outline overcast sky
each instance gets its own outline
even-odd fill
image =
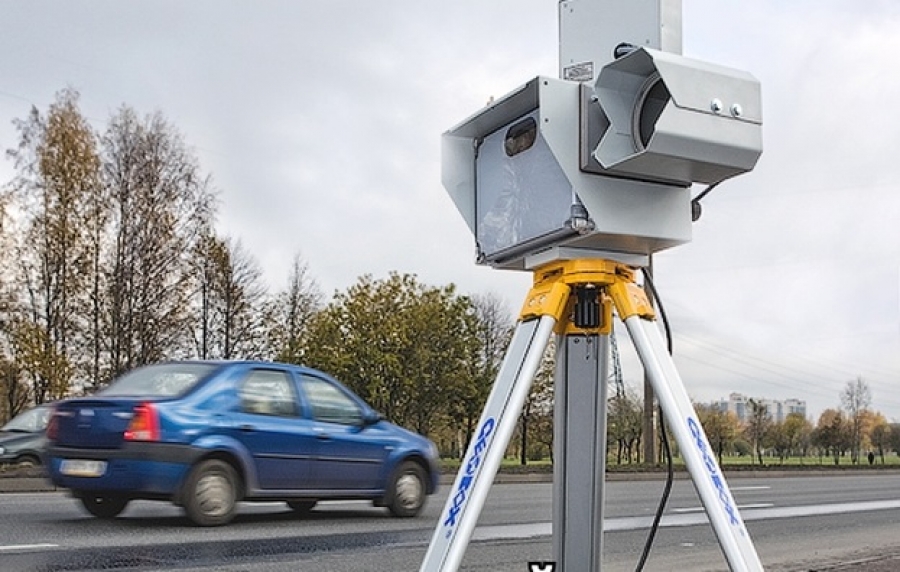
[[[240,1],[0,0],[0,148],[15,146],[17,135],[11,120],[24,117],[32,104],[45,111],[57,91],[69,85],[80,91],[82,110],[98,130],[122,103],[146,114],[158,110],[181,131],[221,194],[220,232],[239,239],[258,260],[272,290],[284,286],[293,253],[300,252],[326,294],[349,287],[362,274],[414,273],[430,285],[456,284],[463,293],[498,293],[517,311],[530,285],[530,275],[475,266],[473,238],[440,184],[440,133],[536,75],[557,76],[557,0],[422,0]],[[655,256],[657,282],[674,330],[676,361],[692,397],[707,402],[735,391],[762,398],[806,400],[813,421],[824,408],[839,406],[839,394],[848,381],[861,375],[872,389],[874,408],[900,422],[900,70],[900,2],[889,0],[778,1],[684,0],[684,55],[752,72],[762,82],[765,150],[755,171],[722,185],[704,201],[704,217],[694,225],[693,242]],[[626,379],[637,384],[642,374],[625,350]],[[12,178],[12,163],[0,160],[0,183]]]

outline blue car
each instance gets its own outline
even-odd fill
[[[310,368],[266,362],[244,361],[240,362],[175,362],[150,365],[126,373],[94,396],[58,402],[47,430],[47,468],[53,484],[69,489],[89,513],[101,518],[115,518],[132,499],[167,500],[183,507],[190,520],[201,526],[225,525],[233,518],[238,501],[285,501],[294,511],[307,512],[321,499],[367,499],[401,517],[415,517],[438,486],[437,451],[432,441],[389,423],[357,396],[326,374]]]

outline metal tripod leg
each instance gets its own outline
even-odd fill
[[[476,432],[473,436],[444,508],[419,572],[455,572],[459,567],[491,486],[516,425],[556,321],[555,317],[546,315],[538,319],[531,319],[518,324],[496,381],[487,401]]]
[[[693,481],[731,570],[737,572],[754,572],[764,570],[722,473],[717,463],[712,449],[696,415],[685,388],[672,359],[666,350],[665,343],[655,322],[643,319],[634,313],[624,320],[633,343],[653,387],[670,428],[674,435]]]

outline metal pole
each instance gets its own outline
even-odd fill
[[[609,335],[569,335],[559,336],[554,394],[554,478],[553,555],[558,570],[599,570],[602,563],[603,516],[606,457],[607,384],[610,346]]]

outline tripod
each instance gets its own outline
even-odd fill
[[[606,455],[606,383],[613,308],[625,325],[666,418],[729,566],[735,571],[762,571],[762,565],[685,389],[656,324],[655,314],[644,291],[634,283],[634,267],[608,259],[580,259],[551,261],[534,269],[534,284],[525,301],[516,329],[500,370],[426,553],[420,572],[455,572],[460,564],[552,333],[560,335],[555,393],[553,547],[557,570],[580,572],[600,570],[602,563],[603,490]]]

